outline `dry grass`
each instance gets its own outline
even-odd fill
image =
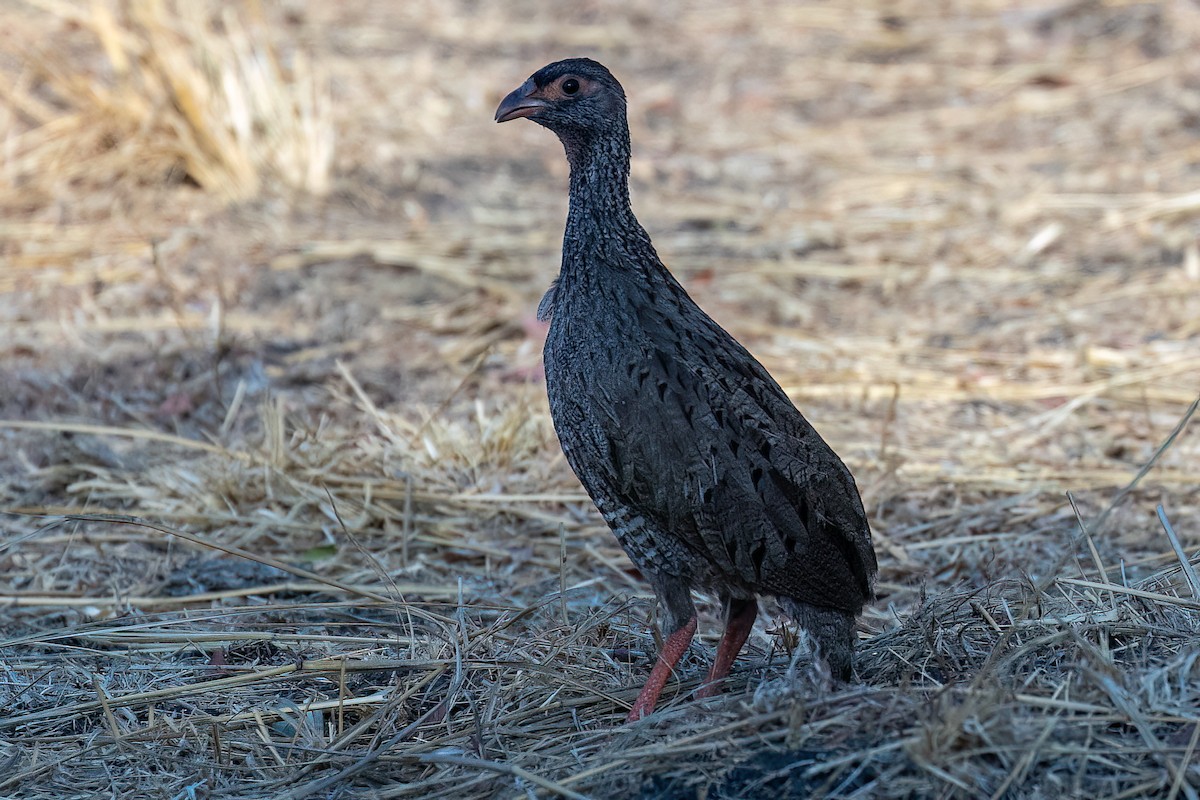
[[[0,510],[0,797],[249,797],[1197,797],[1199,580],[1188,559],[1200,543],[1200,449],[1191,417],[1200,387],[1200,8],[1184,2],[915,3],[560,3],[552,20],[536,3],[336,3],[70,3],[36,0],[0,10],[0,259]],[[554,269],[565,198],[565,166],[555,143],[534,125],[492,126],[494,103],[534,69],[552,58],[585,52],[611,64],[632,97],[635,204],[660,249],[698,299],[755,351],[852,465],[871,511],[881,562],[880,600],[864,616],[859,685],[831,688],[774,610],[756,631],[724,697],[690,701],[718,632],[711,606],[662,712],[632,727],[620,723],[653,658],[652,599],[565,467],[545,411],[531,311]]]
[[[69,54],[44,41],[23,53],[36,88],[18,85],[7,98],[13,107],[43,124],[19,139],[10,167],[19,179],[50,169],[59,182],[89,182],[99,188],[114,181],[160,183],[174,171],[230,201],[258,195],[269,178],[301,191],[327,192],[333,148],[330,100],[302,53],[291,53],[287,70],[265,34],[270,24],[259,15],[249,25],[231,8],[213,18],[204,3],[170,3],[159,0],[132,0],[116,10],[101,2],[82,8],[56,0],[29,0],[29,5],[44,12],[41,24],[76,26],[93,36],[105,59],[90,67],[108,77],[103,82],[81,71]],[[54,127],[54,136],[46,136],[43,127]]]

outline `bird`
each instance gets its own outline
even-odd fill
[[[767,370],[734,338],[697,305],[664,264],[632,209],[629,190],[631,147],[624,88],[605,66],[589,58],[571,58],[546,65],[504,98],[495,114],[496,123],[525,118],[557,134],[569,164],[569,200],[559,273],[538,305],[538,319],[549,324],[542,355],[551,418],[566,460],[629,557],[655,590],[664,638],[659,655],[626,720],[633,722],[649,714],[698,629],[693,589],[714,592],[721,601],[725,625],[708,677],[695,694],[703,698],[716,695],[753,628],[760,595],[773,596],[806,632],[835,679],[852,680],[857,617],[874,594],[877,563],[866,513],[851,472],[808,422]]]

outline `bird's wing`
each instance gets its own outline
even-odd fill
[[[700,357],[673,341],[669,347],[650,344],[628,390],[613,404],[606,435],[615,500],[649,519],[663,535],[674,536],[732,580],[769,593],[857,613],[871,594],[876,564],[866,517],[854,481],[847,468],[802,416],[762,366],[713,322],[710,329],[691,330]]]

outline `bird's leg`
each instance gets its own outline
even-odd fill
[[[697,628],[697,618],[693,615],[690,620],[670,634],[666,640],[650,675],[638,696],[627,717],[627,722],[633,722],[652,712],[659,696],[674,668],[688,648]]]
[[[758,610],[757,600],[753,598],[748,600],[729,598],[727,604],[726,625],[717,650],[716,656],[707,680],[696,692],[697,698],[705,698],[715,695],[720,690],[723,680],[727,675],[751,632]]]

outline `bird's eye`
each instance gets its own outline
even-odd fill
[[[568,95],[574,95],[580,90],[580,84],[578,80],[574,78],[568,78],[561,83],[561,88],[564,93]]]

